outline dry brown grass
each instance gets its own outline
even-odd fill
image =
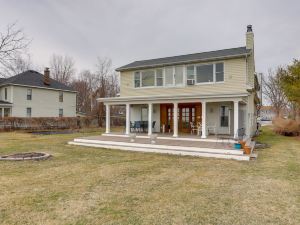
[[[295,120],[290,119],[286,119],[278,117],[273,120],[274,127],[274,131],[279,134],[292,136],[296,136],[299,135],[300,131],[300,122]]]
[[[119,151],[70,146],[66,145],[67,141],[77,136],[90,135],[96,135],[92,133],[43,136],[37,136],[21,133],[2,133],[0,137],[1,154],[26,151],[43,151],[51,153],[54,157],[50,160],[37,162],[0,162],[0,223],[5,224],[136,224],[299,224],[300,218],[300,178],[300,142],[294,138],[274,135],[268,127],[263,133],[259,140],[269,143],[273,147],[260,151],[258,161],[244,162],[226,160],[173,156]]]

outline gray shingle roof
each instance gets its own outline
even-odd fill
[[[50,78],[50,85],[45,85],[44,82],[44,75],[38,72],[31,70],[27,71],[19,74],[9,78],[0,80],[0,86],[8,84],[21,85],[38,87],[43,88],[47,88],[63,90],[68,91],[74,91],[72,88],[62,83]]]
[[[0,105],[3,104],[10,104],[11,106],[12,103],[6,101],[0,100]]]
[[[198,53],[183,55],[169,57],[153,59],[138,61],[125,65],[116,69],[116,71],[122,71],[134,69],[148,68],[153,67],[160,66],[173,65],[191,62],[189,63],[198,62],[212,60],[217,59],[221,59],[225,58],[234,57],[244,56],[250,54],[251,50],[250,49],[246,49],[246,47],[240,47],[236,48],[226,49],[221,50],[206,52]]]

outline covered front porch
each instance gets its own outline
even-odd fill
[[[214,98],[192,99],[160,100],[148,98],[147,102],[145,101],[134,101],[104,102],[106,109],[106,134],[111,134],[110,110],[111,106],[118,105],[123,105],[126,109],[126,122],[122,133],[128,136],[133,133],[150,136],[155,133],[159,136],[171,137],[175,138],[188,136],[194,138],[200,138],[204,139],[211,138],[215,138],[220,135],[236,138],[241,134],[240,130],[243,130],[243,135],[247,135],[247,101],[241,97],[233,98]]]

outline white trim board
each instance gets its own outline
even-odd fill
[[[173,137],[174,136],[166,137],[161,136],[163,137],[158,136],[157,139],[166,140],[172,140],[189,141],[206,142],[223,143],[236,143],[236,141],[232,140],[220,140],[204,138],[204,139],[199,138],[195,138]],[[103,136],[120,137],[129,137],[129,135],[123,134],[118,134],[104,133]],[[149,136],[145,135],[137,135],[136,138],[145,138],[149,139]]]
[[[177,150],[173,150],[169,148],[167,149],[158,149],[150,148],[138,147],[120,146],[110,145],[100,144],[90,143],[86,143],[71,141],[72,142],[68,142],[68,144],[73,145],[102,148],[109,149],[121,150],[130,151],[140,152],[159,153],[167,154],[180,155],[186,156],[207,157],[214,158],[229,159],[233,159],[237,160],[248,161],[250,160],[250,156],[246,155],[238,155],[228,154],[212,153],[203,151],[203,152],[197,151],[199,152],[193,151]]]

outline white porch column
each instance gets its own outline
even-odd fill
[[[150,103],[148,105],[148,135],[151,135],[152,133],[152,119],[153,109],[153,105],[154,104]]]
[[[201,138],[205,138],[207,137],[206,134],[206,102],[204,101],[201,102],[202,108],[202,134]]]
[[[110,105],[108,104],[105,105],[106,109],[106,132],[104,133],[108,133],[106,134],[110,133]]]
[[[126,105],[126,130],[125,134],[128,135],[130,134],[130,105],[128,102]]]
[[[173,137],[178,137],[178,103],[176,102],[174,103],[172,104],[174,104],[173,117],[173,131],[174,129],[173,133],[174,131]]]
[[[238,127],[239,119],[239,101],[234,101],[234,138],[238,138],[238,131],[239,125]]]

